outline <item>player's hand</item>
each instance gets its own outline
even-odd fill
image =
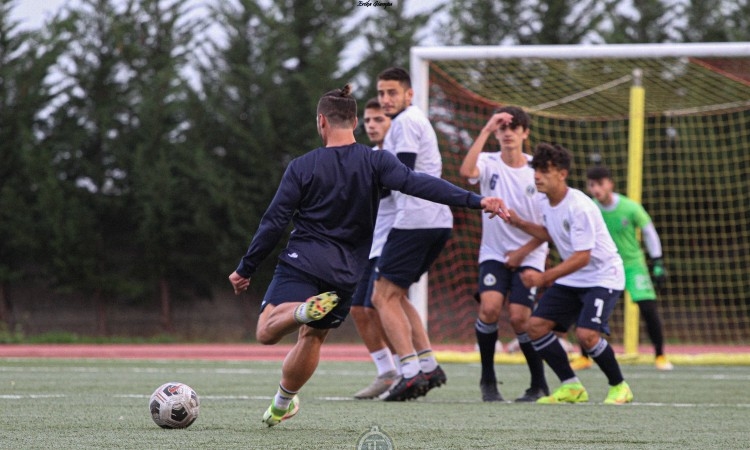
[[[659,291],[663,289],[666,283],[666,270],[664,266],[663,258],[659,257],[652,260],[652,281],[654,286],[657,291]]]
[[[524,253],[518,249],[510,251],[506,254],[506,258],[505,266],[509,269],[514,270],[521,266],[522,262],[525,257]]]
[[[501,217],[506,207],[503,200],[497,197],[484,197],[481,201],[481,205],[483,209],[486,213],[490,214],[490,218],[500,215]]]
[[[247,290],[250,284],[250,278],[245,278],[241,276],[235,271],[229,276],[229,280],[233,287],[235,295],[238,295]]]
[[[520,273],[520,278],[525,287],[529,288],[538,287],[544,287],[544,280],[543,273],[535,270],[527,269]]]
[[[513,120],[513,116],[509,113],[506,112],[496,113],[491,116],[484,128],[484,132],[493,133],[499,129],[502,125],[510,126]]]

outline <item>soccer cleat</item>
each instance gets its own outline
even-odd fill
[[[493,380],[488,382],[484,381],[480,381],[480,389],[482,396],[482,402],[503,402],[504,400],[497,387],[497,382]]]
[[[660,355],[655,358],[655,366],[657,370],[664,371],[670,371],[674,369],[673,365],[664,355]]]
[[[337,306],[339,298],[335,292],[325,292],[309,298],[306,301],[306,316],[312,321],[321,319]]]
[[[541,398],[549,394],[548,389],[534,388],[528,388],[523,395],[515,399],[515,402],[535,402]]]
[[[384,401],[405,401],[414,399],[425,394],[428,390],[429,382],[421,371],[418,374],[410,378],[404,378],[403,376],[378,398]]]
[[[593,364],[593,362],[591,358],[585,355],[579,355],[573,359],[570,363],[571,367],[574,371],[583,370],[591,368]]]
[[[394,369],[376,377],[371,384],[353,395],[355,399],[372,399],[377,397],[387,391],[394,383],[398,381],[399,376]]]
[[[623,404],[632,402],[633,398],[633,394],[628,384],[624,381],[623,381],[617,385],[610,387],[608,394],[603,403],[606,404]]]
[[[281,410],[275,407],[272,403],[263,415],[262,421],[269,427],[275,426],[281,422],[289,419],[295,416],[299,410],[299,400],[296,394],[292,399],[287,410]]]
[[[447,377],[445,373],[442,368],[438,365],[433,371],[424,373],[425,378],[427,379],[428,383],[427,389],[425,390],[425,394],[430,390],[434,388],[439,387],[447,383]]]
[[[567,383],[560,386],[550,395],[542,397],[537,400],[537,403],[544,404],[575,403],[581,403],[588,402],[588,394],[583,385],[579,382],[572,383]]]

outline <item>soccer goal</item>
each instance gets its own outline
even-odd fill
[[[443,177],[459,185],[468,185],[457,173],[464,155],[495,107],[514,104],[527,110],[533,118],[529,149],[541,141],[559,143],[574,151],[574,166],[569,180],[572,186],[585,190],[585,171],[591,164],[604,163],[612,169],[618,191],[642,202],[651,215],[662,240],[669,281],[658,299],[667,343],[750,345],[750,84],[750,43],[720,43],[712,44],[656,44],[580,46],[526,46],[414,47],[411,51],[411,72],[416,104],[427,112],[438,134],[444,163]],[[479,213],[454,209],[455,222],[453,238],[430,272],[428,286],[417,301],[429,301],[428,324],[435,341],[473,342],[476,309],[477,257],[481,224]],[[642,326],[637,318],[638,310],[627,301],[612,315],[612,341],[625,344],[627,353],[637,352]],[[506,338],[512,338],[509,325],[503,328]]]

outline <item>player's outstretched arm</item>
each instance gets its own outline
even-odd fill
[[[501,219],[513,226],[520,229],[533,237],[542,241],[551,242],[551,237],[543,225],[524,220],[513,210],[509,209],[504,209],[500,215]]]
[[[490,214],[490,218],[500,215],[506,208],[503,200],[497,197],[483,197],[481,201],[481,205],[484,212]]]

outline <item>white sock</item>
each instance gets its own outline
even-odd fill
[[[418,354],[421,370],[425,373],[432,372],[437,368],[438,364],[434,354],[431,349],[421,350]]]
[[[279,383],[279,387],[273,401],[274,407],[275,407],[281,410],[287,410],[292,399],[296,393],[287,390]]]
[[[405,355],[400,359],[401,363],[401,372],[404,378],[411,378],[415,376],[419,373],[421,369],[418,356],[414,352],[413,354]]]
[[[393,355],[393,360],[397,374],[401,375],[402,374],[401,367],[401,361],[398,355],[396,354]]]
[[[377,371],[378,376],[382,375],[387,372],[396,370],[396,366],[394,364],[392,353],[388,347],[383,348],[383,349],[370,353],[371,357],[376,365]]]
[[[310,322],[313,320],[307,316],[307,303],[305,302],[295,308],[294,312],[294,316],[295,320],[299,323],[305,324]]]

